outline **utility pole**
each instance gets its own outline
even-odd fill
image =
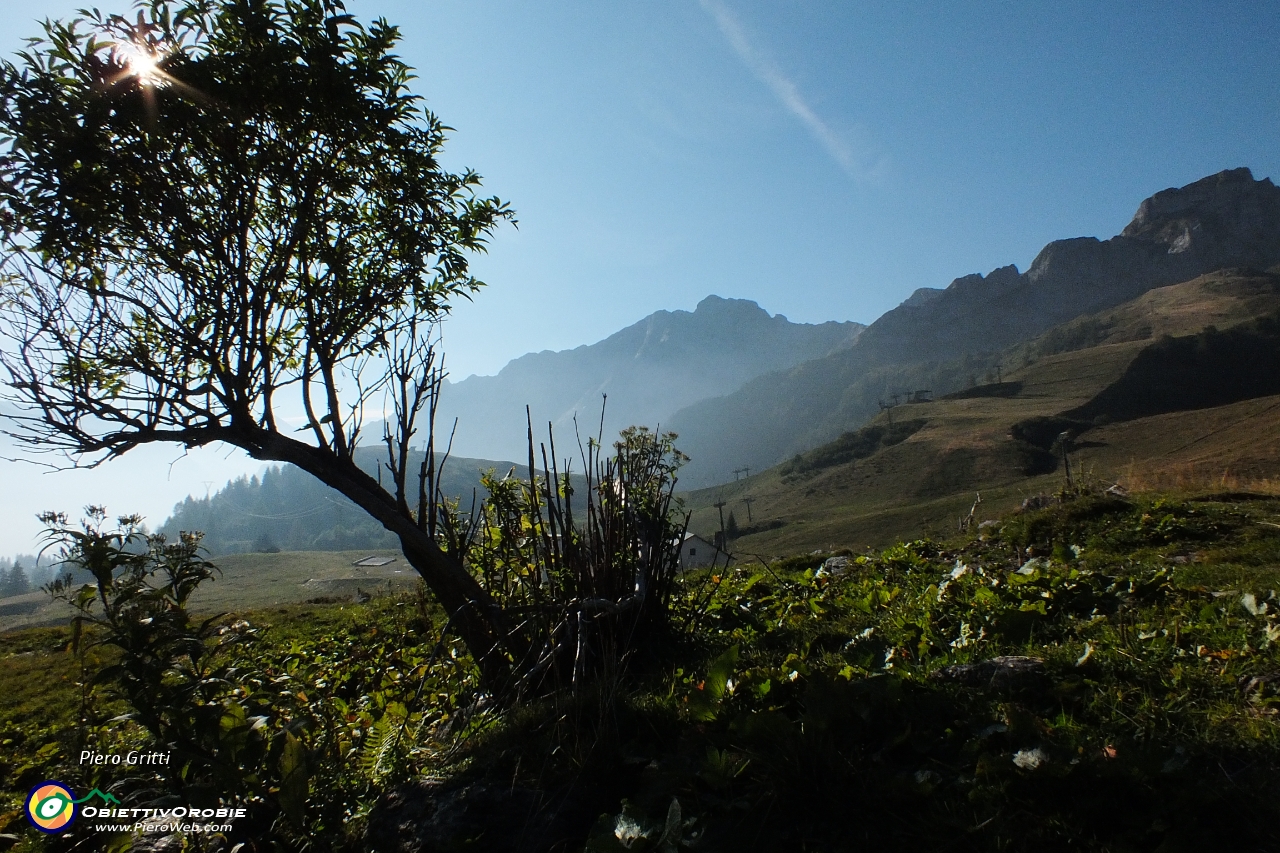
[[[713,504],[717,509],[719,513],[719,519],[720,527],[718,547],[723,549],[726,543],[725,536],[725,524],[723,510],[726,503],[721,497],[717,502]]]
[[[750,474],[750,467],[748,466],[743,466],[744,476],[745,477],[749,478]]]
[[[748,512],[748,517],[749,523],[753,522],[751,507],[751,505],[756,499],[748,495],[742,498],[742,502],[746,504]]]
[[[739,476],[742,472],[742,469],[734,469],[733,471],[735,482],[739,480]]]

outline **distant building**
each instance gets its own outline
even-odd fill
[[[359,567],[381,567],[397,561],[395,557],[383,556],[378,556],[374,555],[363,558],[352,563],[352,565]]]
[[[680,566],[682,570],[711,566],[726,566],[731,558],[727,553],[696,534],[687,533],[680,546]]]

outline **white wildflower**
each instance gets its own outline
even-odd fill
[[[874,626],[866,629],[846,642],[843,647],[843,651],[848,651],[854,648],[860,643],[868,639],[874,634],[875,629]]]
[[[1280,642],[1280,624],[1269,624],[1265,626],[1265,634],[1268,645]]]
[[[969,625],[967,622],[962,622],[960,628],[958,637],[950,643],[951,648],[956,649],[962,649],[967,647],[972,644],[974,638]]]
[[[1013,755],[1013,763],[1020,768],[1026,770],[1033,770],[1037,768],[1047,761],[1048,757],[1042,749],[1038,747],[1030,750],[1021,750]]]
[[[636,840],[646,838],[647,834],[641,826],[632,818],[624,812],[616,817],[614,835],[622,845],[629,849]]]
[[[1037,557],[1028,560],[1017,570],[1017,574],[1024,575],[1032,575],[1042,568],[1048,568],[1049,562],[1042,558]]]

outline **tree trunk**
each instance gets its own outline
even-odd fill
[[[233,429],[234,435],[220,438],[246,450],[253,458],[293,464],[345,496],[398,537],[406,560],[416,570],[447,612],[453,628],[465,644],[479,667],[483,688],[492,693],[501,692],[510,681],[512,659],[519,660],[523,654],[521,639],[510,630],[501,608],[460,562],[441,550],[434,540],[397,506],[395,499],[349,458],[339,457],[328,451],[256,427],[251,430]]]

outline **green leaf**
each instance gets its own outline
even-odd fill
[[[695,721],[706,722],[715,719],[720,704],[726,694],[728,684],[738,659],[739,648],[735,645],[715,659],[710,666],[706,677],[699,687],[692,692],[687,699],[690,718]]]
[[[705,692],[710,699],[718,702],[724,697],[728,683],[735,669],[739,656],[739,647],[735,644],[714,660],[709,668],[705,685]]]
[[[287,817],[299,828],[304,828],[306,807],[309,791],[309,776],[307,766],[307,750],[302,741],[291,732],[286,732],[284,745],[278,765],[281,779],[278,797],[282,809]]]

